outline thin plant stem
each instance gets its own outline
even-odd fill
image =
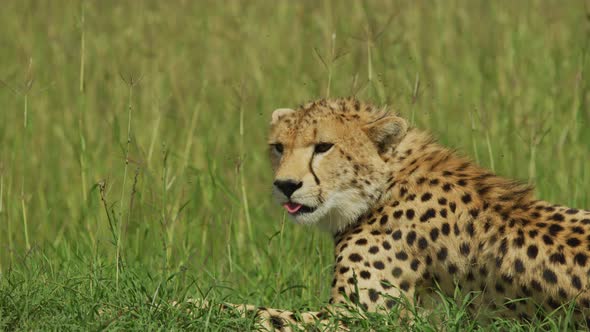
[[[21,186],[21,203],[22,215],[23,227],[26,249],[30,251],[30,244],[28,230],[27,212],[26,205],[24,187],[25,189],[25,172],[23,171],[22,181]],[[28,119],[28,94],[25,93],[24,98],[24,133],[22,162],[25,163],[26,159],[26,153],[28,142],[28,125],[27,127]]]
[[[131,129],[132,109],[133,87],[133,82],[128,82],[129,87],[128,110],[128,118],[127,135],[125,155],[125,162],[121,194],[120,207],[120,215],[118,229],[117,233],[116,254],[116,284],[117,290],[119,283],[120,268],[121,246],[121,238],[123,223],[122,224],[124,210],[122,202],[124,201],[125,190],[129,160],[129,154],[131,139]]]
[[[80,31],[81,29],[80,40],[80,56],[79,79],[79,90],[80,94],[79,107],[79,128],[80,150],[80,164],[82,195],[85,203],[87,200],[87,177],[86,154],[86,146],[84,134],[84,127],[85,99],[84,76],[85,78],[85,10],[84,3],[82,0],[81,8]]]
[[[244,148],[244,108],[242,104],[240,104],[240,152],[241,157],[240,164],[239,172],[241,192],[242,200],[244,208],[244,212],[246,220],[246,224],[249,238],[249,241],[253,239],[251,224],[250,213],[245,181],[244,172],[245,157]]]

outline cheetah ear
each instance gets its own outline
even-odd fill
[[[281,117],[288,114],[295,112],[293,109],[285,108],[280,108],[273,111],[271,119],[271,125],[272,125],[276,124]]]
[[[400,117],[392,115],[389,115],[368,124],[363,127],[364,131],[377,147],[380,152],[384,152],[386,148],[392,145],[397,144],[401,141],[406,134],[408,127],[407,121]]]

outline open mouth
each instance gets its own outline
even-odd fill
[[[283,206],[287,211],[290,215],[299,215],[305,213],[309,213],[313,212],[317,208],[314,208],[304,205],[298,203],[288,202],[284,204],[283,205]]]

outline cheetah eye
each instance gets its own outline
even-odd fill
[[[275,144],[271,144],[272,148],[279,154],[282,154],[284,149],[282,144],[281,143],[277,143]]]
[[[318,154],[320,153],[324,153],[328,151],[332,148],[333,144],[331,143],[319,143],[315,145],[314,149],[314,153]]]

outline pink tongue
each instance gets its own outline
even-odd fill
[[[282,205],[284,206],[284,207],[289,213],[293,214],[297,212],[302,206],[301,204],[293,203],[286,203]]]

